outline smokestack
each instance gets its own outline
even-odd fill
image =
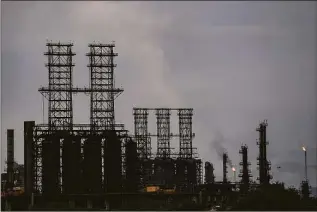
[[[223,183],[227,183],[227,166],[228,158],[227,153],[223,153]]]
[[[305,147],[303,146],[302,148],[304,152],[305,166],[305,181],[308,181],[307,166],[307,151]]]
[[[25,194],[29,196],[33,191],[33,168],[34,164],[33,157],[33,146],[34,144],[33,139],[34,135],[33,134],[33,130],[35,125],[35,121],[25,121],[24,124],[24,178]]]
[[[7,169],[8,183],[8,187],[11,188],[13,187],[14,181],[14,145],[14,130],[12,129],[8,129],[7,132]]]

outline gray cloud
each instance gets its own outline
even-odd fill
[[[217,136],[217,132],[221,132],[225,141],[223,145],[235,165],[242,159],[238,152],[242,143],[248,145],[252,174],[257,177],[256,163],[257,151],[256,140],[258,136],[255,130],[260,120],[268,119],[268,154],[272,164],[274,176],[290,184],[298,185],[301,180],[299,174],[282,173],[274,169],[278,164],[290,162],[303,163],[299,143],[304,143],[311,148],[316,148],[316,39],[316,2],[311,2],[68,2],[2,2],[2,88],[2,118],[1,129],[16,128],[16,160],[23,162],[23,120],[42,122],[42,97],[37,91],[38,87],[47,84],[47,71],[44,66],[46,59],[43,55],[46,39],[75,42],[75,56],[74,84],[81,86],[88,84],[87,58],[83,55],[88,51],[87,44],[92,41],[109,42],[115,39],[118,53],[116,75],[116,84],[124,87],[125,91],[116,101],[116,120],[125,124],[128,130],[133,131],[132,106],[147,107],[193,107],[195,111],[193,128],[196,134],[195,143],[202,158],[210,161],[214,164],[216,177],[222,176],[221,161],[211,143]],[[89,100],[87,96],[76,96],[74,102],[75,121],[81,123],[89,121]],[[316,185],[316,174],[312,170],[309,176]],[[309,165],[316,165],[316,158],[310,155]],[[5,133],[2,133],[2,145],[6,143]],[[5,148],[2,148],[2,162],[5,156]],[[45,120],[47,120],[47,109],[45,109]]]

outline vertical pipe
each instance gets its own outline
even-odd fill
[[[233,174],[234,183],[236,183],[236,171],[234,169]]]
[[[34,167],[33,158],[33,144],[34,146],[33,137],[34,137],[33,133],[33,129],[35,125],[35,121],[25,121],[24,124],[24,172],[25,191],[26,195],[30,195],[33,191],[33,165]]]
[[[307,151],[304,151],[305,155],[305,180],[308,181],[307,168]]]

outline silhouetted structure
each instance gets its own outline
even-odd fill
[[[104,165],[104,169],[105,173],[104,174],[104,178],[105,192],[111,192],[109,193],[120,192],[122,189],[122,168],[121,163],[122,165],[121,156],[121,142],[122,142],[120,138],[116,133],[115,131],[108,131],[108,133],[105,139]]]
[[[126,159],[126,163],[125,161],[126,168],[125,172],[126,178],[125,185],[126,191],[131,192],[137,192],[140,181],[140,175],[139,170],[140,172],[139,165],[139,161],[137,151],[137,143],[135,142],[131,139],[130,139],[126,142],[125,146],[126,150],[125,149]]]
[[[115,124],[114,102],[117,96],[122,93],[123,89],[115,88],[114,79],[114,57],[118,55],[114,51],[115,44],[89,44],[90,51],[87,55],[89,59],[90,80],[89,87],[79,88],[73,87],[72,79],[73,59],[72,43],[65,44],[59,43],[47,43],[47,48],[49,80],[48,87],[43,87],[38,90],[48,99],[48,124],[37,124],[33,121],[24,121],[24,155],[25,195],[6,198],[6,206],[16,201],[15,205],[23,205],[23,201],[28,202],[24,206],[25,210],[31,199],[38,205],[46,206],[50,203],[67,204],[71,207],[76,204],[81,207],[94,208],[122,209],[127,206],[131,209],[139,209],[144,206],[154,209],[167,206],[171,209],[170,201],[177,205],[181,205],[185,202],[183,209],[189,209],[188,204],[201,209],[212,201],[216,205],[220,204],[223,209],[228,209],[238,199],[239,193],[236,189],[237,183],[228,183],[227,174],[227,163],[235,171],[227,154],[223,153],[223,182],[215,182],[212,163],[205,162],[205,184],[202,186],[202,161],[195,154],[192,141],[194,137],[192,126],[193,108],[133,108],[135,129],[134,138],[130,137],[122,124]],[[258,186],[250,183],[250,176],[247,147],[242,145],[240,152],[242,156],[241,167],[242,187],[246,192],[251,187],[249,195],[244,195],[246,202],[243,206],[260,205],[264,197],[269,197],[267,202],[263,205],[270,206],[272,202],[282,196],[282,203],[284,197],[295,205],[301,202],[297,202],[298,192],[290,189],[285,193],[284,185],[280,184],[264,186],[257,190]],[[90,124],[73,124],[72,94],[83,93],[90,95]],[[269,174],[270,167],[266,154],[266,129],[267,125],[266,121],[261,123],[258,129],[260,135],[259,148],[260,183],[268,185],[271,178]],[[13,178],[9,176],[13,173],[14,156],[14,135],[13,130],[8,130],[8,177],[12,187]],[[157,132],[153,134],[148,133],[148,119],[149,111],[156,111]],[[173,111],[177,111],[179,120],[179,132],[175,134],[170,132],[170,116]],[[310,188],[307,180],[302,183],[302,194],[305,204],[309,199]],[[179,137],[179,152],[173,152],[170,143],[172,137]],[[157,137],[157,154],[151,154],[151,137]]]
[[[215,181],[214,171],[213,164],[209,162],[205,162],[205,180],[204,178],[205,183],[214,183]]]
[[[62,182],[63,188],[63,193],[68,194],[82,193],[81,187],[81,184],[83,180],[82,178],[81,171],[82,162],[81,151],[81,138],[82,137],[69,135],[64,137],[62,152],[62,164],[63,170],[62,174],[63,184]],[[86,169],[83,170],[86,172]]]
[[[194,135],[192,131],[192,123],[193,109],[189,109],[183,108],[185,109],[178,109],[179,123],[179,135],[180,139],[179,148],[179,157],[182,158],[192,158],[193,156],[193,148],[192,143]]]
[[[140,189],[153,184],[165,187],[177,186],[181,190],[187,190],[200,184],[202,180],[202,162],[194,156],[194,148],[192,146],[192,142],[194,135],[192,132],[192,123],[193,109],[189,108],[133,108],[134,121],[135,125],[135,139],[138,144],[138,153],[139,153],[141,180]],[[178,112],[179,122],[179,134],[174,134],[170,132],[170,119],[171,111],[176,111]],[[157,130],[156,134],[152,134],[148,133],[148,119],[149,111],[155,111],[157,123]],[[170,139],[173,137],[179,137],[179,152],[173,155],[170,145]],[[151,154],[151,149],[150,145],[151,137],[157,137],[157,152],[154,160]],[[174,158],[177,154],[178,158]]]
[[[36,158],[33,154],[37,154],[35,153],[37,152],[35,148],[37,147],[34,142],[34,136],[33,131],[34,133],[35,122],[33,121],[25,121],[24,124],[24,175],[24,181],[25,187],[24,189],[27,196],[31,195],[31,193],[35,191],[34,190],[35,182],[33,181],[37,178],[34,175],[33,169],[37,169],[36,163],[38,162],[33,160]]]
[[[241,168],[239,176],[239,177],[243,178],[241,180],[242,185],[241,186],[241,190],[246,191],[248,191],[250,183],[250,177],[252,177],[252,176],[249,169],[250,163],[248,161],[248,148],[245,144],[245,146],[241,146],[241,151],[240,149],[239,153],[242,154],[242,162],[240,162],[240,166],[242,166],[242,170]]]
[[[14,184],[14,130],[12,129],[8,129],[7,132],[7,178],[8,178],[6,186],[8,188],[12,188]]]
[[[158,185],[169,187],[173,186],[174,171],[174,162],[171,157],[170,136],[171,138],[170,125],[170,117],[171,113],[170,108],[158,108],[156,110],[157,130],[157,150],[156,157],[154,161],[154,174],[153,178],[155,184]]]
[[[157,152],[156,157],[162,159],[166,158],[170,158],[171,154],[170,141],[171,132],[170,134],[170,117],[171,113],[169,108],[159,108],[161,109],[156,109],[157,129]]]
[[[261,122],[258,128],[256,129],[259,133],[259,142],[257,142],[257,145],[259,145],[259,155],[257,159],[258,159],[259,173],[259,178],[260,184],[269,184],[272,177],[271,176],[269,173],[270,169],[270,163],[267,159],[267,151],[266,147],[268,144],[268,142],[266,140],[266,129],[268,125],[266,120],[262,122]]]
[[[137,144],[137,150],[139,158],[139,167],[138,167],[140,175],[140,182],[139,186],[140,188],[144,188],[146,184],[148,184],[149,179],[152,174],[151,148],[151,142],[150,137],[148,131],[148,109],[142,108],[133,108],[134,122],[134,137]]]
[[[308,199],[309,199],[311,193],[310,190],[309,182],[307,180],[303,180],[305,181],[302,181],[301,186],[301,194],[302,198],[307,200]]]
[[[228,157],[227,153],[223,153],[223,183],[227,183],[227,172],[228,174],[227,169]]]
[[[113,58],[118,55],[113,51],[115,44],[89,44],[90,51],[87,55],[89,59],[90,79],[90,86],[83,88],[74,88],[72,82],[73,54],[72,49],[73,44],[47,43],[48,50],[45,54],[48,58],[49,86],[38,89],[49,100],[48,124],[34,125],[34,122],[25,122],[25,141],[26,183],[27,193],[43,193],[43,195],[54,196],[61,194],[95,193],[110,192],[119,192],[122,188],[123,163],[122,142],[128,137],[123,125],[115,124],[114,105],[114,100],[123,90],[114,87],[114,67]],[[90,124],[73,124],[72,95],[75,93],[85,93],[90,95]]]

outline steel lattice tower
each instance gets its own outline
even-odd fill
[[[87,55],[90,62],[88,66],[90,69],[90,81],[91,95],[90,99],[91,103],[90,114],[90,121],[92,128],[102,129],[107,130],[114,130],[115,122],[114,106],[114,102],[115,98],[123,92],[123,89],[115,88],[114,73],[114,68],[117,66],[114,63],[114,57],[118,55],[117,53],[114,53],[115,44],[89,44],[90,51]]]
[[[193,149],[192,144],[193,136],[194,136],[192,132],[192,123],[193,109],[178,109],[179,122],[179,126],[180,146],[180,150],[179,154],[180,158],[192,158],[193,156]]]
[[[268,142],[266,140],[266,129],[268,125],[267,122],[267,120],[264,121],[259,124],[259,127],[255,130],[259,132],[259,142],[257,142],[257,145],[259,145],[259,155],[257,159],[258,159],[259,171],[259,178],[260,184],[267,184],[270,182],[271,176],[269,173],[270,168],[270,164],[267,159],[267,152],[266,147],[268,144]]]
[[[149,114],[147,109],[139,108],[133,108],[134,122],[134,128],[135,126],[134,133],[135,139],[137,143],[139,157],[143,159],[145,159],[150,158],[151,154],[151,144],[148,133],[148,116]]]
[[[156,109],[157,125],[157,157],[162,158],[169,158],[171,154],[170,141],[170,116],[171,114],[170,109],[166,108],[162,109],[161,107],[160,109]]]
[[[49,100],[48,111],[48,123],[50,130],[71,130],[73,122],[72,99],[72,70],[74,65],[72,59],[72,57],[76,54],[72,52],[73,43],[47,43],[48,51],[44,54],[48,56],[48,62],[45,67],[48,67],[49,75],[49,82],[48,89],[43,90],[43,88],[38,90]]]

